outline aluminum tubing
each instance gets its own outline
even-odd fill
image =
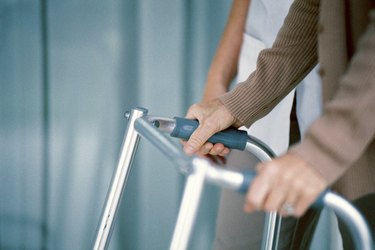
[[[103,210],[100,223],[98,227],[93,249],[96,250],[100,250],[107,249],[109,244],[111,235],[114,227],[114,223],[122,196],[131,168],[132,163],[138,144],[140,137],[134,128],[134,123],[137,118],[141,117],[147,113],[147,110],[142,108],[133,108],[129,116],[129,121],[123,142],[121,151],[116,170],[111,182],[109,191],[107,194],[105,206]]]

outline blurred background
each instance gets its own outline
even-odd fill
[[[190,105],[200,100],[207,70],[226,21],[231,1],[219,0],[114,0],[102,1],[66,0],[62,1],[32,0],[0,0],[0,249],[90,249],[112,175],[114,171],[126,126],[123,114],[132,107],[139,106],[147,108],[150,114],[169,116],[183,116]],[[167,249],[171,238],[181,196],[184,179],[169,161],[147,142],[143,141],[139,147],[111,241],[110,249]],[[213,236],[219,191],[211,186],[206,187],[190,249],[210,249]]]
[[[73,0],[60,1],[34,0],[0,0],[0,240],[0,249],[90,249],[112,175],[116,166],[126,124],[123,114],[133,106],[140,106],[149,109],[150,114],[170,116],[183,116],[189,105],[200,99],[207,69],[226,20],[231,1],[204,0],[180,1],[125,0],[97,1]],[[167,159],[144,140],[138,151],[111,242],[111,249],[168,249],[179,206],[184,179]],[[213,235],[218,191],[208,186],[205,202],[201,207],[200,217],[192,244],[192,249],[209,249]]]

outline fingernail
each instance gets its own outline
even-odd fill
[[[184,151],[187,155],[191,155],[190,156],[194,154],[195,151],[194,148],[189,145],[187,145],[184,147]]]

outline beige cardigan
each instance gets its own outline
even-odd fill
[[[267,114],[290,91],[300,82],[317,63],[319,58],[324,104],[323,115],[314,122],[307,132],[302,142],[291,149],[305,159],[331,184],[333,189],[351,199],[375,192],[375,142],[374,138],[375,130],[375,10],[371,10],[370,1],[360,0],[329,0],[325,1],[313,0],[295,0],[272,48],[263,50],[258,57],[257,68],[246,81],[240,84],[237,88],[220,98],[222,102],[230,112],[246,126],[250,126],[253,122]]]

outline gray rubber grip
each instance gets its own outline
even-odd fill
[[[242,194],[246,194],[248,190],[249,187],[255,178],[256,176],[256,172],[254,170],[250,170],[250,169],[243,172],[242,173],[244,178],[243,182],[241,186],[237,191]]]
[[[230,128],[217,133],[211,137],[207,140],[212,143],[222,143],[226,147],[233,149],[244,150],[248,139],[247,132],[235,129],[230,129]],[[194,120],[177,117],[174,117],[176,123],[174,130],[169,134],[173,137],[180,138],[185,140],[189,139],[191,135],[199,125],[198,121]]]

